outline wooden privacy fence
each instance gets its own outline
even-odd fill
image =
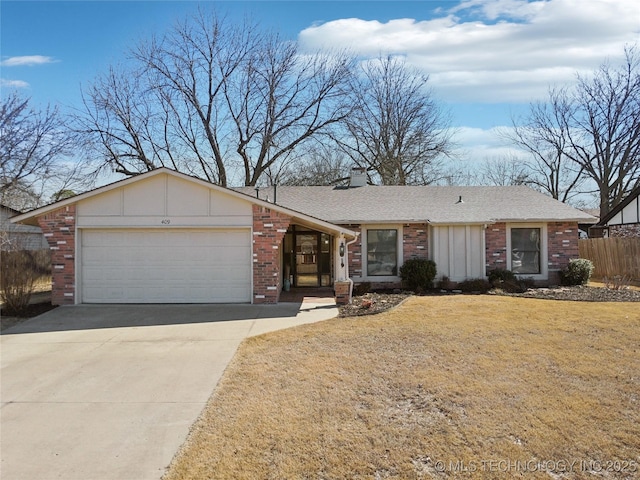
[[[593,275],[594,278],[602,278],[606,277],[611,278],[615,276],[625,276],[636,281],[640,281],[640,238],[622,238],[615,237],[611,238],[601,238],[585,239],[579,240],[579,254],[581,258],[589,259],[593,262],[595,269]]]

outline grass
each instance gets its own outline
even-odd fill
[[[488,296],[413,297],[395,310],[371,317],[337,319],[245,340],[186,442],[169,469],[164,479],[237,479],[448,478],[462,476],[469,478],[592,478],[593,472],[605,478],[636,478],[640,473],[640,309],[632,303],[584,303]]]

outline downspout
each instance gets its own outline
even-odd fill
[[[348,251],[348,247],[353,244],[358,240],[359,236],[359,232],[357,232],[355,237],[352,241],[345,243],[345,270],[346,278],[349,282],[350,285],[349,290],[349,303],[351,303],[354,282],[350,277],[349,272]]]

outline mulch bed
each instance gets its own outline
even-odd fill
[[[640,291],[628,289],[615,290],[606,288],[583,286],[568,287],[542,288],[530,289],[523,293],[510,293],[500,290],[493,290],[488,294],[568,301],[595,302],[640,302]],[[410,292],[395,293],[371,292],[360,296],[354,296],[351,304],[339,306],[339,317],[345,317],[362,316],[376,314],[390,309],[398,305],[407,298],[414,294]],[[425,295],[444,295],[461,294],[451,292],[433,291]]]
[[[369,315],[380,313],[398,305],[403,301],[413,295],[415,295],[411,292],[393,293],[378,293],[372,292],[359,296],[353,296],[351,304],[339,306],[339,317],[347,317]]]
[[[533,298],[573,301],[594,302],[640,302],[640,291],[636,290],[626,289],[617,290],[599,287],[581,286],[576,286],[572,287],[540,288],[534,289],[530,289],[523,293],[517,294],[504,293],[506,295]]]

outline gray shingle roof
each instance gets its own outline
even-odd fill
[[[475,223],[491,223],[499,221],[577,221],[587,223],[596,222],[595,218],[581,211],[555,200],[548,196],[524,186],[495,187],[419,186],[369,186],[353,188],[323,186],[277,187],[277,204],[332,223],[342,224],[410,222],[428,222],[436,224]],[[274,200],[273,187],[259,189],[260,199]],[[253,197],[256,193],[254,187],[244,187],[237,190]]]

